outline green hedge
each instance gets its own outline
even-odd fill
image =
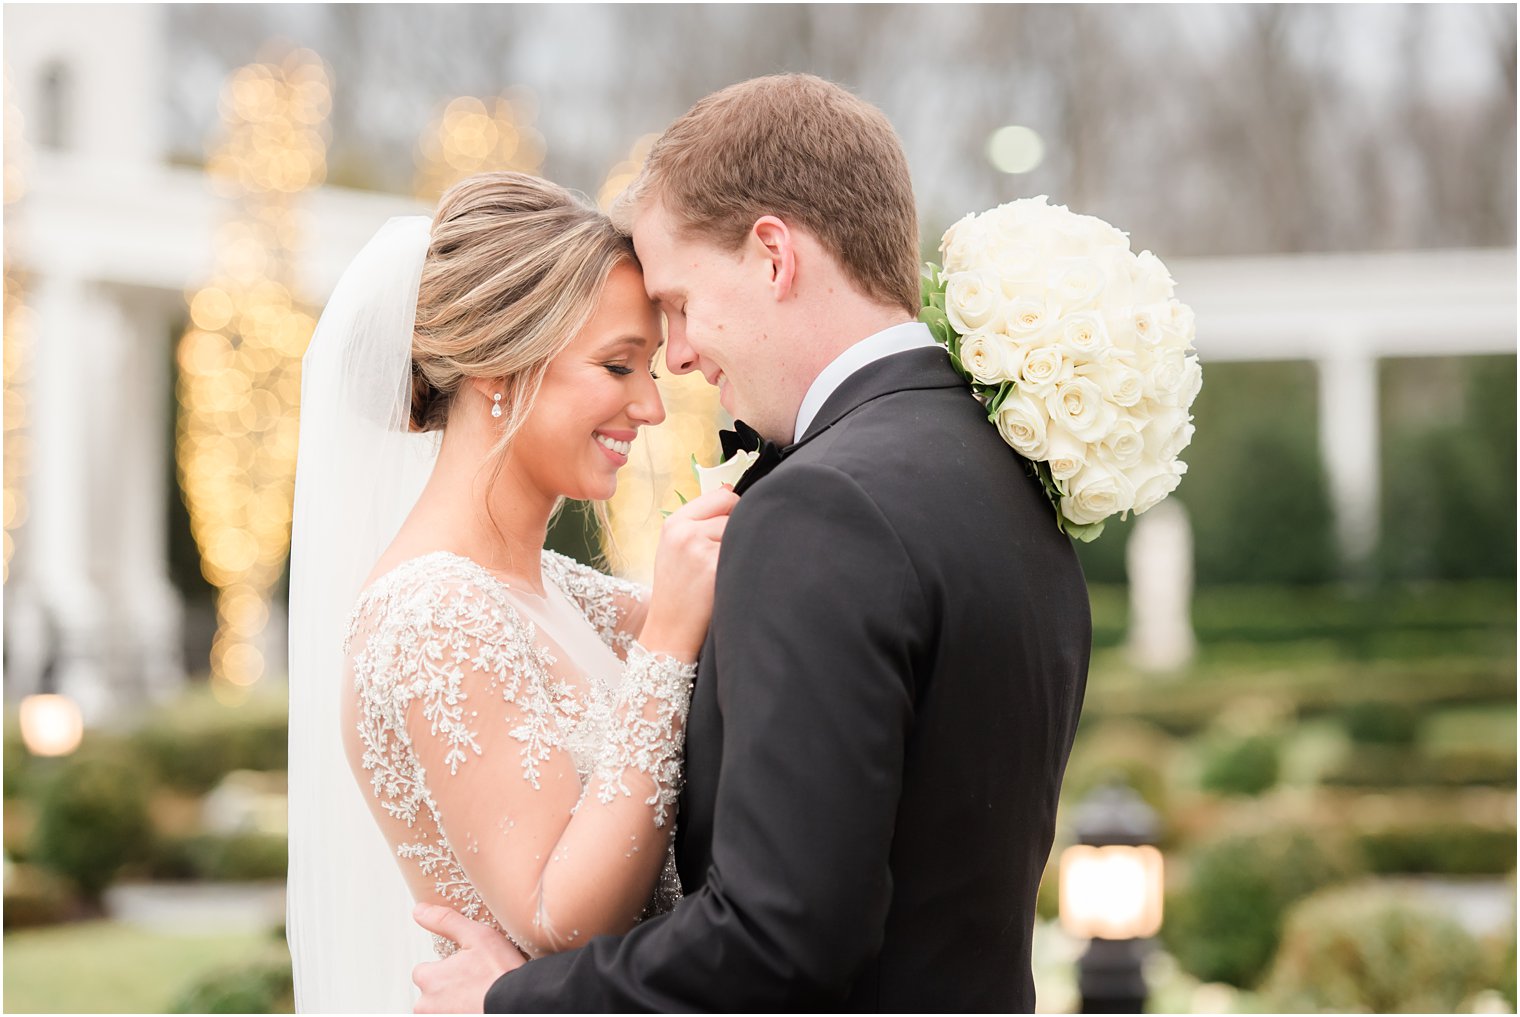
[[[1268,734],[1230,735],[1219,733],[1208,738],[1203,748],[1203,764],[1199,783],[1204,790],[1218,794],[1256,796],[1275,786],[1278,780],[1280,751],[1277,737]]]
[[[1090,690],[1083,712],[1093,720],[1124,718],[1147,722],[1176,735],[1190,735],[1210,726],[1218,715],[1242,697],[1270,695],[1291,703],[1300,719],[1326,714],[1339,715],[1348,705],[1372,701],[1410,705],[1425,710],[1449,705],[1512,704],[1516,693],[1514,657],[1507,660],[1481,659],[1451,659],[1436,663],[1404,662],[1347,662],[1328,664],[1321,658],[1303,666],[1270,671],[1237,669],[1171,682],[1163,688],[1148,680],[1112,680]]]
[[[1383,424],[1381,449],[1383,485],[1381,540],[1378,562],[1382,574],[1395,580],[1488,577],[1514,581],[1516,553],[1516,357],[1504,355],[1483,357],[1387,359],[1381,362]],[[1432,390],[1444,393],[1439,401],[1428,398]]]
[[[289,1013],[294,1011],[293,977],[289,957],[268,959],[239,967],[220,970],[200,979],[181,994],[169,1011],[175,1013],[235,1013],[250,1014]]]
[[[1323,887],[1346,879],[1357,871],[1352,861],[1309,831],[1279,828],[1226,836],[1196,848],[1188,858],[1186,883],[1168,896],[1161,937],[1185,970],[1204,982],[1220,981],[1243,988],[1252,988],[1268,968],[1280,940],[1282,917],[1290,905]]]
[[[208,792],[226,775],[234,770],[284,771],[287,767],[288,728],[284,700],[251,702],[236,708],[221,706],[204,693],[193,694],[150,719],[131,739],[132,746],[164,785],[187,792]]]
[[[228,835],[201,834],[189,837],[161,839],[155,846],[150,872],[152,878],[170,880],[198,879],[221,882],[277,880],[286,876],[288,857],[288,839],[281,835],[250,833]]]
[[[1422,714],[1412,705],[1407,703],[1370,700],[1349,704],[1340,711],[1341,722],[1352,741],[1365,744],[1406,746],[1413,744],[1419,731]]]
[[[1474,786],[1515,787],[1517,758],[1514,749],[1497,749],[1481,746],[1424,753],[1405,748],[1363,745],[1359,747],[1322,775],[1322,780],[1326,785],[1384,789],[1429,786]]]
[[[152,841],[144,778],[132,760],[117,753],[81,750],[79,754],[64,761],[51,775],[37,796],[37,823],[33,833],[33,847],[29,854],[34,862],[71,879],[88,901],[96,902],[122,868],[146,858]]]
[[[1370,872],[1382,874],[1425,873],[1447,875],[1502,875],[1515,871],[1517,841],[1515,827],[1499,828],[1458,824],[1425,822],[1399,827],[1357,832],[1354,838]]]
[[[1458,1010],[1485,986],[1486,959],[1479,943],[1454,921],[1434,909],[1413,903],[1385,887],[1358,886],[1333,888],[1298,903],[1286,917],[1282,945],[1268,982],[1268,997],[1285,1012],[1450,1013]]]

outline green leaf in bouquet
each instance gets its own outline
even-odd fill
[[[1072,539],[1086,543],[1090,543],[1099,537],[1103,531],[1105,525],[1105,521],[1089,524],[1079,525],[1066,520],[1057,513],[1058,524]]]
[[[921,269],[921,301],[924,306],[931,306],[934,293],[942,293],[943,287],[942,277],[939,266],[931,262],[925,262]]]
[[[995,393],[986,404],[987,415],[989,420],[994,419],[1003,404],[1015,388],[1014,382],[1003,382],[997,388]]]
[[[701,478],[698,465],[697,458],[693,452],[690,458],[690,463],[693,477],[696,479],[700,487]]]
[[[678,490],[674,492],[676,496],[680,502],[682,506],[688,504],[688,499]]]

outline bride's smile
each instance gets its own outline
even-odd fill
[[[627,261],[610,271],[595,311],[577,335],[550,364],[532,410],[516,438],[510,456],[513,466],[546,495],[581,500],[607,500],[616,491],[617,471],[626,464],[641,427],[657,425],[666,417],[652,367],[662,341],[659,315],[645,292],[640,271]]]

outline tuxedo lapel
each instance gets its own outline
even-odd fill
[[[934,346],[896,353],[868,364],[846,378],[825,402],[804,433],[792,444],[782,449],[782,456],[787,455],[811,441],[864,405],[879,397],[909,390],[967,387],[967,383],[952,367],[946,351],[942,347]]]

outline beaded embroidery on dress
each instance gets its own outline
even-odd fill
[[[415,893],[424,888],[468,917],[504,931],[530,956],[572,945],[580,930],[554,930],[541,903],[529,926],[509,928],[493,913],[468,869],[483,836],[512,837],[523,814],[506,814],[481,792],[448,815],[438,802],[439,781],[466,779],[487,753],[512,753],[522,782],[546,795],[531,807],[551,807],[545,766],[568,755],[580,788],[569,816],[590,802],[602,805],[637,795],[651,809],[653,824],[665,841],[660,877],[640,918],[670,910],[681,895],[668,834],[680,788],[684,724],[695,667],[646,651],[632,635],[645,607],[645,590],[545,550],[543,557],[544,596],[516,589],[468,558],[441,551],[406,561],[374,581],[361,595],[348,619],[343,650],[351,673],[357,746],[377,820],[396,851]],[[453,951],[454,944],[434,938],[441,956]]]

